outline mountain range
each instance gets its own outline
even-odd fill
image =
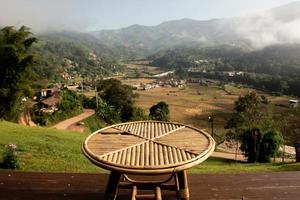
[[[220,45],[229,45],[252,49],[262,48],[271,45],[300,43],[300,2],[298,1],[255,14],[239,17],[223,19],[215,19],[204,21],[189,19],[184,19],[164,22],[156,26],[150,26],[134,25],[124,28],[116,30],[103,30],[89,33],[94,37],[102,44],[110,47],[119,48],[131,49],[142,51],[146,54],[153,53],[163,49],[178,47],[194,47]]]

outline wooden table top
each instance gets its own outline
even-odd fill
[[[132,122],[113,125],[99,130],[90,135],[85,141],[82,148],[84,154],[95,164],[106,169],[119,171],[123,173],[136,174],[161,174],[184,170],[194,166],[202,162],[210,156],[214,150],[215,146],[215,142],[212,137],[203,131],[183,124],[169,122],[151,121],[141,121],[137,122]]]

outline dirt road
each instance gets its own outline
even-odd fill
[[[213,152],[212,157],[215,157],[228,159],[242,161],[246,161],[246,157],[245,159],[244,155],[240,154],[237,154],[237,158],[235,154],[231,153],[215,152]]]
[[[69,119],[63,121],[51,127],[58,129],[63,130],[65,130],[70,126],[87,118],[95,113],[95,111],[91,109],[84,109],[84,112],[79,115],[76,116]]]

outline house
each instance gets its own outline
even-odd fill
[[[57,92],[53,93],[53,95],[47,98],[41,100],[40,102],[42,109],[41,107],[41,112],[48,113],[52,113],[58,110],[57,106],[62,100],[62,98],[60,94],[58,93],[60,92]]]
[[[299,101],[297,100],[289,100],[290,106],[290,107],[295,108],[297,108],[299,103]]]
[[[36,91],[35,94],[36,98],[33,99],[39,100],[45,98],[47,98],[53,95],[53,93],[57,92],[59,89],[57,88],[49,88],[45,89],[41,89]]]

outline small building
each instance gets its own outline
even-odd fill
[[[299,101],[297,100],[289,100],[290,106],[290,107],[295,108],[297,108],[299,103]]]
[[[59,89],[55,87],[53,88],[41,89],[36,91],[35,94],[35,99],[38,100],[45,98],[51,97],[53,94],[59,90]]]
[[[58,110],[57,106],[62,100],[62,99],[61,95],[57,92],[55,92],[52,96],[44,99],[40,101],[41,105],[42,105],[41,112],[48,113],[52,113]]]

